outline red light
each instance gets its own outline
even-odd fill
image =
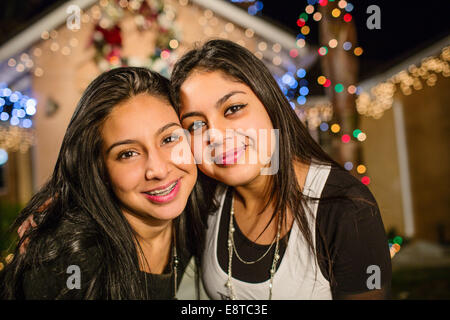
[[[303,18],[301,18],[297,20],[297,24],[299,27],[303,27],[304,26],[306,22],[305,21]]]
[[[348,13],[346,14],[345,14],[343,18],[345,22],[350,22],[352,19],[352,15]]]
[[[327,79],[324,84],[323,86],[325,87],[329,87],[331,85],[331,81],[328,79]]]
[[[342,139],[342,142],[347,143],[349,142],[351,138],[350,137],[348,134],[344,134],[341,139]]]
[[[291,49],[290,51],[290,55],[293,59],[294,58],[298,56],[298,51],[295,49]]]
[[[319,5],[324,6],[326,6],[328,2],[328,0],[320,0],[319,3]]]
[[[366,176],[365,176],[361,178],[361,182],[366,185],[368,185],[370,182],[370,178]]]

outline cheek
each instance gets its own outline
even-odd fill
[[[142,179],[142,175],[141,171],[138,166],[124,165],[111,165],[107,167],[110,180],[112,187],[115,192],[125,193],[134,190],[139,184]]]

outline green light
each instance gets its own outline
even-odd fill
[[[305,22],[309,21],[308,20],[308,14],[304,13],[302,13],[299,15],[299,19],[304,19]]]
[[[344,87],[342,84],[336,84],[335,87],[335,91],[339,93],[343,91]]]
[[[358,129],[357,129],[353,131],[353,135],[356,139],[361,132],[362,134],[362,131]]]
[[[396,236],[393,240],[393,242],[398,244],[401,245],[403,241],[402,237],[398,236]]]

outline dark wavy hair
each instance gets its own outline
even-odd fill
[[[263,104],[275,129],[279,129],[279,171],[271,177],[271,184],[265,207],[269,204],[270,199],[275,199],[275,209],[268,225],[279,211],[282,223],[286,221],[286,209],[290,209],[294,216],[299,228],[311,250],[315,255],[311,230],[308,226],[307,214],[304,205],[309,198],[303,195],[298,185],[293,163],[294,159],[306,163],[312,162],[342,167],[329,156],[311,136],[292,108],[267,67],[247,49],[231,41],[225,40],[209,40],[200,47],[188,51],[175,65],[171,77],[171,92],[174,105],[179,114],[181,106],[180,89],[186,79],[194,72],[208,72],[219,71],[234,81],[242,82],[249,87]],[[204,188],[211,194],[219,183],[198,174]],[[216,208],[217,204],[210,201],[211,212]]]
[[[139,256],[141,251],[137,247],[137,240],[131,227],[123,215],[110,185],[101,151],[102,142],[100,130],[104,121],[117,104],[139,94],[149,94],[171,102],[169,91],[169,80],[159,74],[144,68],[122,67],[101,74],[90,84],[83,94],[68,126],[52,176],[43,188],[35,194],[13,224],[12,230],[15,230],[32,214],[38,226],[27,231],[17,244],[13,260],[0,274],[1,289],[0,294],[5,300],[19,298],[22,278],[25,271],[55,260],[61,255],[85,259],[89,248],[95,246],[100,250],[99,265],[90,281],[84,299],[149,299],[145,284],[140,282]],[[203,234],[203,221],[200,215],[201,195],[195,185],[185,210],[175,221],[179,250],[186,250],[198,260]],[[29,241],[25,254],[19,254],[19,248],[28,237]],[[63,289],[59,296],[65,295],[67,289]]]

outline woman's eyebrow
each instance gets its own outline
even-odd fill
[[[180,127],[181,129],[181,125],[177,123],[173,122],[172,122],[170,123],[169,123],[158,129],[155,135],[156,136],[162,133],[166,130],[174,126]]]
[[[115,147],[120,145],[131,144],[139,144],[139,140],[127,139],[125,140],[118,141],[114,143],[106,150],[106,154],[107,154]],[[156,136],[162,133],[166,130],[174,126],[180,127],[181,128],[180,124],[173,122],[171,123],[169,123],[158,129],[158,130],[155,134]]]
[[[215,103],[215,107],[218,109],[222,104],[232,96],[239,93],[243,94],[247,94],[245,92],[241,91],[232,91],[226,94],[222,97]],[[204,114],[200,112],[195,111],[193,112],[189,112],[184,114],[180,117],[180,121],[182,121],[186,118],[196,116],[204,116]]]
[[[232,91],[225,95],[216,102],[215,107],[218,108],[227,100],[232,96],[236,94],[242,93],[240,94],[245,94],[245,92],[241,91]]]
[[[182,122],[185,118],[189,117],[198,116],[204,116],[204,114],[200,112],[190,112],[183,114],[180,118],[180,122]]]
[[[120,145],[129,144],[134,144],[139,142],[136,140],[127,139],[127,140],[118,141],[114,143],[106,150],[106,154],[107,154],[115,147]]]

